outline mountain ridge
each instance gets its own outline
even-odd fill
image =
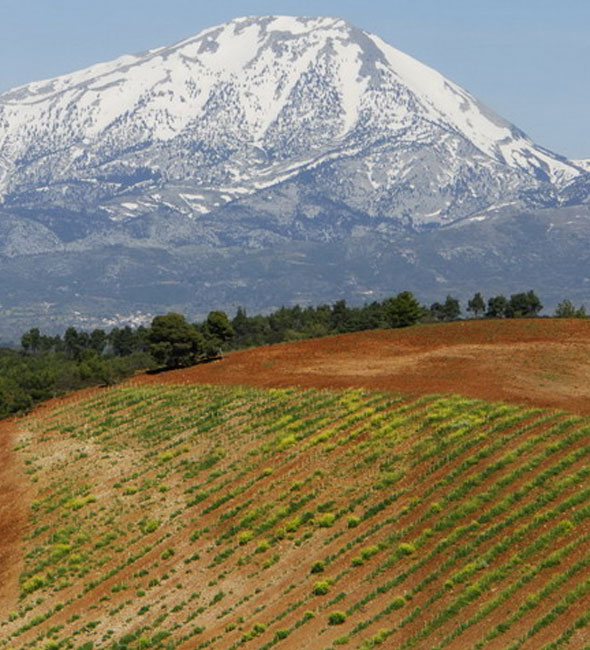
[[[50,182],[99,182],[99,194],[115,194],[106,187],[111,179],[97,177],[97,169],[106,172],[115,168],[108,156],[119,156],[119,166],[131,165],[127,178],[129,185],[187,181],[207,191],[226,184],[225,192],[216,192],[216,201],[199,200],[198,195],[177,197],[187,204],[191,215],[206,214],[244,194],[248,195],[317,164],[322,157],[346,159],[349,154],[365,150],[381,137],[431,138],[429,123],[462,137],[492,161],[563,186],[580,174],[577,166],[534,145],[523,133],[480,104],[474,97],[432,69],[340,19],[299,19],[284,17],[242,18],[207,30],[171,46],[121,58],[57,78],[29,84],[1,94],[0,101],[5,133],[0,139],[5,169],[23,160],[31,173],[45,157],[57,161],[57,170],[45,171],[33,188],[44,195]],[[200,148],[201,175],[170,167],[170,152],[163,151],[168,166],[158,164],[157,154],[129,156],[129,149],[163,148],[177,138],[175,153],[188,157],[190,146]],[[315,122],[305,133],[302,146],[293,145],[289,132],[313,109]],[[136,211],[129,202],[114,213],[100,198],[97,207],[110,213],[112,220],[133,216]],[[208,142],[218,156],[231,158],[230,164],[220,165],[203,151]],[[372,179],[370,163],[363,171],[373,192],[384,182]],[[153,190],[145,206],[163,204]],[[398,96],[394,111],[385,106],[395,90]],[[4,194],[10,193],[10,172],[4,172]],[[224,129],[240,143],[231,150]],[[250,177],[244,170],[253,165],[259,173]],[[292,111],[293,94],[302,95]],[[379,93],[385,92],[388,100],[380,103]],[[319,101],[324,100],[324,115],[319,110]],[[305,95],[309,87],[319,96]],[[214,104],[225,99],[223,110]],[[451,141],[446,151],[459,145]],[[322,67],[337,69],[335,75]],[[320,124],[325,135],[316,132]]]
[[[493,220],[497,214],[511,217],[579,206],[583,215],[590,196],[590,175],[582,161],[570,161],[533,143],[523,132],[482,105],[475,97],[433,70],[383,42],[380,38],[333,18],[270,17],[238,19],[209,29],[169,47],[162,47],[0,93],[0,205],[3,267],[17,286],[5,302],[22,305],[20,259],[62,254],[63,272],[51,289],[60,304],[71,303],[86,280],[76,276],[87,255],[114,258],[103,278],[100,299],[110,302],[131,271],[160,287],[171,286],[169,297],[142,301],[142,308],[156,311],[184,305],[184,310],[205,310],[205,290],[200,287],[190,303],[175,288],[178,275],[186,272],[192,249],[201,259],[219,257],[231,262],[217,271],[221,297],[237,285],[259,286],[261,260],[276,258],[278,247],[295,257],[302,246],[331,247],[360,246],[358,237],[406,256],[408,236],[417,241],[425,233],[470,219]],[[259,304],[243,292],[239,305],[270,309],[308,294],[302,277],[299,291],[282,291],[278,285],[263,292],[277,296],[271,304]],[[499,266],[506,251],[489,242],[475,241],[473,247],[490,246]],[[351,296],[367,290],[350,270]],[[175,264],[152,268],[153,255],[176,259]],[[247,267],[236,263],[236,255],[251,255],[258,260]],[[359,254],[352,266],[380,264]],[[427,268],[423,271],[434,278],[446,277],[445,270]],[[377,275],[374,291],[391,293]],[[414,289],[410,275],[399,279],[401,285]],[[575,277],[576,290],[583,290],[582,277]],[[331,293],[335,298],[342,289],[333,283]],[[189,271],[190,277],[203,278],[202,272]],[[439,293],[436,279],[430,290]]]

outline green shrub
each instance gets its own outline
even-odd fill
[[[347,617],[346,613],[341,610],[337,610],[330,613],[328,617],[328,625],[338,625],[342,624],[346,621]]]
[[[262,553],[266,551],[270,548],[270,544],[269,540],[263,540],[261,541],[260,541],[255,550],[255,553]]]
[[[398,551],[400,555],[411,555],[415,553],[416,552],[416,548],[413,544],[409,543],[401,543],[398,547]]]
[[[404,607],[406,604],[406,599],[402,596],[397,596],[392,600],[390,604],[389,609],[394,610],[400,609]]]
[[[329,590],[329,586],[330,586],[328,581],[322,580],[324,581],[318,581],[314,583],[312,591],[314,595],[323,595],[327,594]]]
[[[363,560],[367,560],[369,559],[379,552],[379,548],[375,545],[371,545],[371,546],[366,547],[361,550],[361,556]]]
[[[286,531],[289,532],[293,532],[297,531],[297,530],[302,523],[302,519],[300,515],[298,515],[286,522],[285,527]]]
[[[313,574],[322,573],[325,569],[325,563],[322,561],[317,561],[312,564],[312,566],[310,572]]]
[[[143,534],[148,534],[153,532],[158,529],[160,524],[159,520],[155,519],[144,519],[139,522],[139,527]]]
[[[288,448],[296,443],[296,438],[294,434],[288,434],[279,440],[278,445],[278,449],[282,451]]]
[[[39,575],[34,575],[22,584],[22,588],[23,592],[27,594],[37,590],[43,587],[47,584],[46,580],[43,576]]]
[[[361,650],[367,650],[381,644],[385,642],[388,637],[393,631],[386,628],[382,628],[374,635],[365,641],[361,646]]]
[[[225,592],[221,591],[218,591],[213,597],[209,603],[209,606],[215,605],[217,603],[225,597]]]
[[[334,514],[332,513],[324,513],[318,520],[318,525],[321,527],[331,527],[334,523],[336,518]]]
[[[161,559],[164,560],[168,559],[174,555],[175,553],[174,549],[170,548],[164,550],[161,555]]]
[[[249,530],[246,530],[239,533],[238,538],[239,545],[245,545],[252,539],[254,535],[253,531]]]

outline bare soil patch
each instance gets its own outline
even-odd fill
[[[0,501],[0,583],[0,611],[8,611],[17,601],[19,593],[19,578],[22,568],[24,543],[23,539],[27,532],[31,501],[33,492],[30,482],[22,480],[26,469],[21,459],[15,451],[15,447],[18,443],[20,431],[19,423],[25,422],[19,418],[0,419],[0,493],[2,497]],[[90,388],[62,397],[49,400],[37,406],[35,414],[50,412],[57,407],[88,397],[98,389]]]
[[[8,611],[10,603],[15,603],[19,593],[18,582],[22,561],[23,532],[26,525],[28,508],[28,500],[27,493],[29,489],[28,483],[22,480],[23,467],[21,462],[17,458],[14,448],[17,435],[17,425],[13,419],[0,421],[0,494],[4,495],[0,502],[0,538],[2,542],[0,546],[0,611]]]
[[[472,397],[563,409],[586,414],[590,413],[590,322],[583,320],[524,319],[500,321],[470,321],[439,325],[428,325],[407,329],[371,331],[269,346],[231,353],[224,360],[183,370],[133,378],[134,383],[157,383],[247,385],[266,387],[295,386],[325,388],[359,387],[413,394],[456,393]]]

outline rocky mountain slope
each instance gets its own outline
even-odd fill
[[[201,286],[194,288],[190,300],[178,289],[178,275],[202,286],[197,268],[206,260],[221,258],[214,270],[219,304],[236,304],[231,288],[264,284],[259,265],[300,256],[302,246],[330,247],[329,257],[358,237],[396,250],[396,258],[403,256],[403,240],[468,219],[584,205],[590,195],[587,161],[570,161],[541,147],[451,81],[372,35],[335,18],[242,17],[176,44],[119,59],[64,76],[23,86],[0,95],[0,253],[15,290],[4,301],[14,308],[28,301],[33,312],[39,311],[24,291],[20,265],[54,268],[56,255],[61,279],[47,288],[62,298],[44,298],[47,304],[74,307],[73,293],[85,298],[87,282],[96,278],[106,286],[81,312],[107,315],[122,307],[117,290],[135,272],[153,289],[135,303],[149,310],[181,305],[196,310],[207,308],[207,291]],[[269,289],[273,302],[238,295],[237,301],[262,308],[307,295],[302,277],[294,290]],[[352,269],[350,298],[364,295]],[[88,259],[103,269],[89,277],[85,270]],[[360,251],[356,256],[359,265],[372,263]],[[400,286],[414,288],[409,278],[399,277]],[[236,262],[245,256],[257,259],[254,264]],[[326,292],[332,296],[342,289],[334,285]],[[385,291],[385,286],[372,286],[368,290]]]

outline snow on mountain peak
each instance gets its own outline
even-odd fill
[[[523,133],[481,105],[477,99],[439,73],[372,35],[334,17],[307,18],[284,16],[241,17],[171,45],[128,56],[53,79],[33,83],[0,94],[0,193],[18,192],[34,178],[35,191],[45,192],[52,182],[73,179],[85,183],[99,171],[103,177],[134,176],[133,168],[169,182],[189,182],[200,187],[233,187],[225,199],[277,183],[306,168],[315,168],[326,160],[351,158],[390,142],[389,171],[374,175],[386,158],[368,159],[363,168],[376,204],[410,173],[410,154],[419,144],[423,149],[420,165],[433,165],[425,159],[434,156],[450,167],[437,178],[443,188],[457,183],[467,150],[493,177],[492,168],[513,170],[508,186],[515,187],[528,178],[531,185],[544,182],[563,186],[581,173],[579,167],[534,145]],[[454,212],[449,200],[424,209],[425,216]],[[192,203],[190,209],[201,214],[213,208]]]

